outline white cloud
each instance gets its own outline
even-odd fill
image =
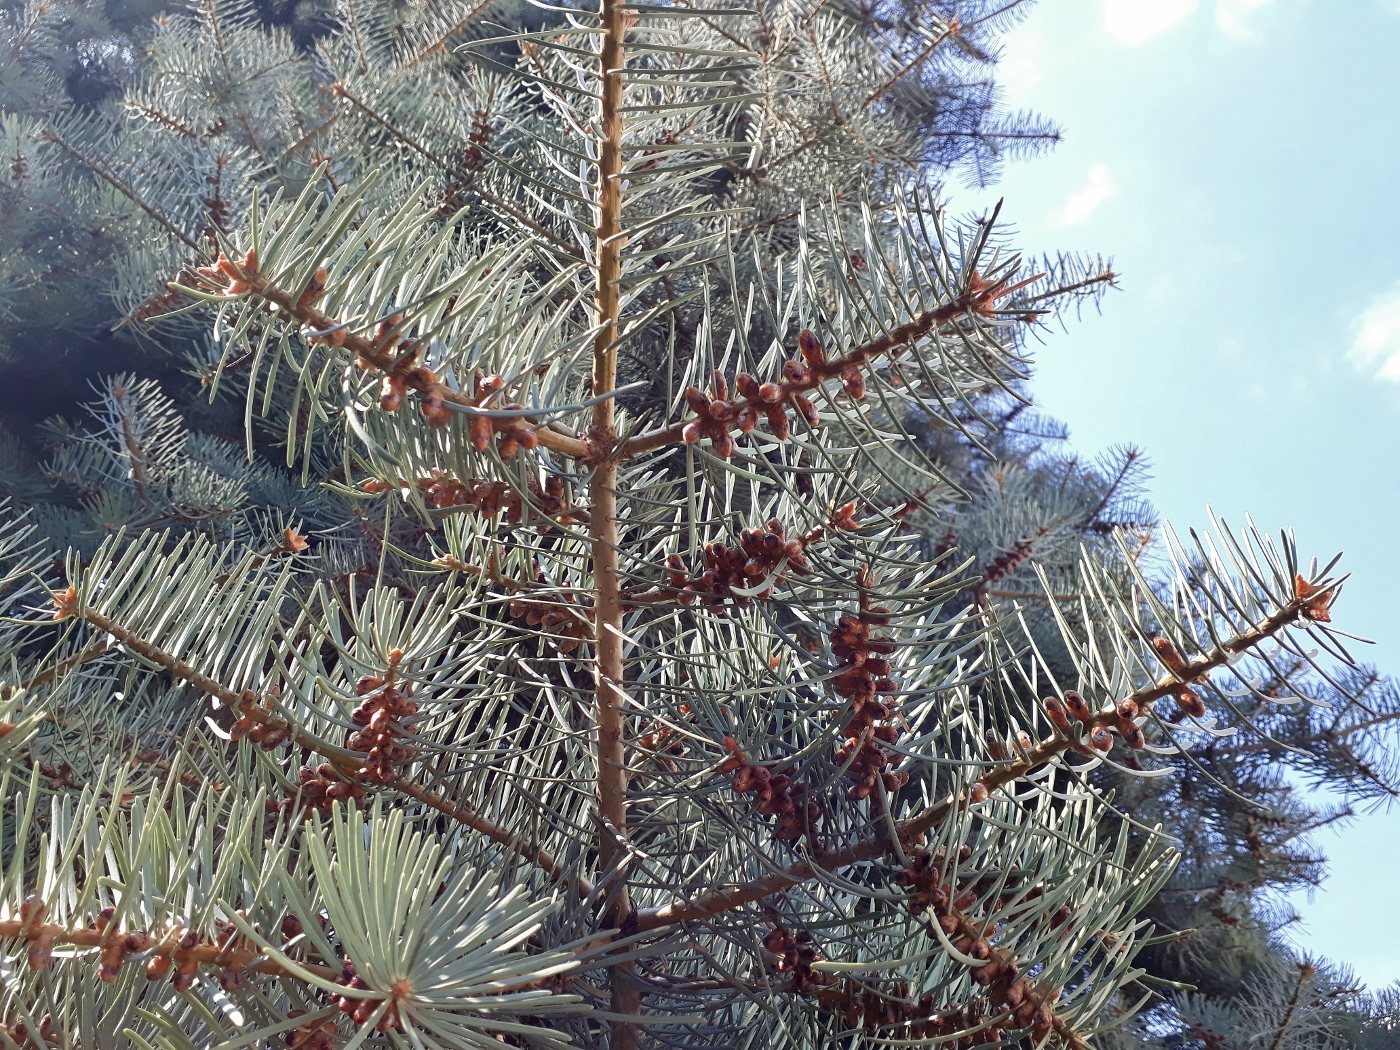
[[[1362,371],[1378,379],[1400,382],[1400,282],[1371,301],[1361,313],[1353,328],[1353,339],[1347,356]]]
[[[1217,0],[1214,13],[1215,21],[1222,34],[1235,40],[1248,40],[1256,37],[1251,23],[1254,15],[1260,9],[1273,2],[1273,0]]]
[[[1046,47],[1041,37],[1035,33],[1020,31],[1016,35],[1011,45],[999,56],[996,68],[996,80],[1005,92],[1008,103],[1013,106],[1033,105],[1032,93],[1042,82]]]
[[[1182,22],[1197,9],[1197,0],[1103,0],[1103,24],[1108,36],[1117,43],[1128,45],[1140,44]]]
[[[1102,204],[1117,194],[1117,186],[1106,164],[1099,163],[1091,167],[1083,185],[1072,194],[1050,219],[1052,226],[1063,228],[1081,224],[1089,220]]]

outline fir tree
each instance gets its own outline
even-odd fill
[[[234,4],[166,26],[154,68],[124,103],[149,125],[105,154],[89,125],[52,129],[45,146],[78,160],[175,237],[168,252],[137,244],[122,273],[133,321],[175,303],[150,294],[154,273],[177,273],[217,306],[210,377],[241,392],[308,472],[333,478],[383,560],[350,572],[326,535],[262,547],[255,528],[159,527],[139,515],[180,502],[168,481],[140,476],[119,412],[92,436],[105,453],[52,460],[59,479],[91,478],[114,451],[127,501],[84,505],[105,524],[131,527],[50,577],[11,530],[5,748],[16,799],[2,932],[27,944],[32,971],[4,985],[11,1040],[99,1042],[125,1030],[155,1045],[329,1045],[350,1035],[428,1045],[821,1045],[880,1036],[985,1045],[1026,1036],[1072,1046],[1117,1022],[1148,900],[1169,873],[1176,846],[1140,819],[1169,759],[1216,723],[1294,690],[1299,674],[1273,653],[1329,644],[1337,581],[1255,535],[1178,555],[1178,569],[1145,567],[1110,480],[1008,467],[979,424],[1006,440],[992,401],[1025,371],[1014,326],[1083,284],[1074,274],[1030,285],[989,221],[958,229],[892,172],[940,159],[912,115],[979,45],[976,20],[917,28],[899,10],[767,9],[757,14],[612,7],[555,20],[454,52],[455,34],[484,35],[463,7],[425,28],[399,9],[348,6],[314,57]],[[1318,981],[1253,996],[1319,1046],[1322,1011],[1285,1007]],[[1140,743],[1145,755],[1132,808],[1102,790],[1102,768]],[[997,141],[927,110],[953,143]],[[335,77],[337,110],[315,91],[310,65]]]

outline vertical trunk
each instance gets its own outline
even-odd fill
[[[627,833],[621,584],[618,572],[616,492],[619,462],[615,446],[614,402],[610,397],[595,405],[589,437],[595,459],[590,480],[590,529],[594,575],[599,832],[598,852],[601,869],[605,872],[620,859]],[[601,146],[598,160],[595,305],[598,330],[593,350],[592,392],[596,395],[608,394],[615,388],[622,246],[621,225],[622,110],[625,16],[619,0],[601,0],[602,29],[601,66]],[[615,1012],[636,1014],[641,1002],[630,965],[622,964],[610,969],[611,1005]],[[610,890],[605,922],[621,927],[631,919],[632,907],[625,883]],[[611,1050],[634,1050],[638,1040],[634,1025],[613,1021]]]

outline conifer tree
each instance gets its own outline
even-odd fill
[[[116,144],[94,139],[91,124],[51,128],[44,147],[78,160],[172,236],[167,249],[133,238],[124,290],[134,320],[182,301],[151,292],[155,272],[217,309],[209,344],[209,380],[242,396],[306,473],[337,481],[361,550],[381,551],[357,567],[328,530],[257,519],[226,506],[222,480],[189,520],[148,522],[149,504],[191,506],[175,439],[131,441],[120,410],[59,455],[54,474],[128,488],[86,518],[119,531],[60,572],[34,551],[24,515],[6,531],[5,768],[14,802],[0,926],[23,961],[2,999],[8,1039],[21,1045],[824,1046],[889,1038],[975,1047],[1024,1040],[1076,1047],[1115,1038],[1138,982],[1139,915],[1172,868],[1178,847],[1143,817],[1170,762],[1228,722],[1254,728],[1322,648],[1343,698],[1365,694],[1329,621],[1339,578],[1300,562],[1289,538],[1226,533],[1146,569],[1133,532],[1098,530],[1109,504],[1005,543],[1017,515],[1038,529],[1095,488],[988,465],[994,392],[1017,389],[1026,364],[1016,334],[1030,316],[1084,285],[1074,270],[1037,282],[1001,245],[996,222],[953,223],[895,173],[899,164],[948,159],[912,115],[977,54],[977,18],[918,27],[900,10],[609,6],[520,17],[503,37],[473,10],[441,8],[430,27],[377,5],[349,5],[311,58],[254,9],[209,3],[194,21],[172,20],[127,102],[150,125]],[[152,165],[179,143],[206,157],[205,197],[175,191],[197,164]],[[1137,779],[1134,806],[1103,789],[1106,768]],[[1302,1045],[1329,1045],[1321,1021],[1294,1026]],[[986,127],[936,126],[986,149]],[[189,63],[201,60],[207,96],[190,91]],[[1066,612],[1055,597],[1070,579],[1078,598]]]

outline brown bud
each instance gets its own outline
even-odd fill
[[[45,969],[51,961],[54,942],[51,934],[43,934],[31,941],[29,945],[27,959],[29,968],[36,971]]]
[[[1195,718],[1204,718],[1207,712],[1206,706],[1198,694],[1192,690],[1183,688],[1176,695],[1176,702],[1182,713]]]
[[[1165,637],[1158,635],[1150,639],[1153,648],[1169,671],[1178,676],[1183,676],[1186,670],[1186,661],[1173,643]]]
[[[420,411],[427,425],[432,428],[440,428],[446,426],[454,414],[439,395],[431,394],[424,397],[420,403]]]
[[[1074,690],[1065,690],[1064,699],[1065,706],[1071,716],[1082,722],[1090,722],[1093,716],[1090,707],[1080,694]]]
[[[1069,717],[1064,703],[1058,698],[1053,696],[1044,698],[1042,703],[1047,716],[1056,727],[1062,730],[1068,729],[1069,723]]]
[[[707,415],[711,400],[697,387],[691,386],[684,391],[684,398],[691,411],[702,416]]]
[[[469,437],[472,447],[478,452],[484,452],[491,444],[493,429],[490,418],[483,416],[472,416],[469,425]]]

